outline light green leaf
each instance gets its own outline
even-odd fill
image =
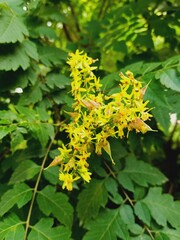
[[[16,126],[10,125],[12,126],[7,125],[9,126],[0,126],[0,139],[4,138],[7,134],[8,136],[8,134],[16,129]]]
[[[143,235],[140,235],[136,237],[132,237],[131,239],[134,240],[152,240],[152,238],[145,234],[141,234]]]
[[[164,233],[168,236],[170,240],[179,240],[180,232],[180,228],[175,229],[177,230],[173,229],[171,229],[167,228],[163,230],[162,233]]]
[[[18,240],[23,239],[24,235],[24,226],[23,228],[24,222],[21,221],[15,214],[11,214],[2,221],[0,223],[0,239],[3,240]]]
[[[1,2],[0,11],[1,9],[0,22],[0,43],[14,43],[18,41],[21,42],[24,40],[25,36],[28,36],[28,31],[26,27],[23,23],[21,19],[17,17],[17,14],[13,12],[11,8],[10,8],[4,3],[3,5]]]
[[[85,235],[83,239],[84,240],[108,240],[112,239],[115,240],[119,237],[121,239],[126,240],[130,240],[130,239],[127,227],[126,226],[123,222],[120,216],[119,209],[115,209],[117,210],[107,210],[100,215],[99,216],[96,220],[89,222],[90,223],[86,225],[86,228],[89,230]]]
[[[141,202],[137,202],[135,205],[134,209],[135,213],[138,217],[141,220],[146,224],[149,226],[150,226],[150,222],[151,218],[149,209],[148,208],[145,203]]]
[[[9,184],[13,184],[21,182],[27,180],[31,179],[39,172],[40,168],[41,167],[32,161],[30,160],[25,160],[23,161],[22,161],[14,171],[10,179]]]
[[[13,154],[15,151],[20,150],[27,148],[27,140],[25,140],[23,136],[19,131],[19,129],[18,129],[12,133],[11,136],[11,150]]]
[[[177,71],[174,69],[168,69],[163,71],[162,71],[160,76],[160,80],[161,84],[166,86],[166,87],[178,92],[180,92],[180,79],[177,75]]]
[[[72,224],[73,215],[73,211],[72,207],[68,201],[68,197],[64,193],[54,192],[56,191],[55,187],[49,186],[47,186],[42,190],[38,192],[37,200],[39,207],[44,214],[48,216],[52,213],[60,222],[66,226],[66,227],[71,228]]]
[[[158,232],[155,237],[155,240],[171,240],[167,235],[162,232]]]
[[[149,185],[160,185],[165,182],[167,181],[167,179],[158,169],[154,167],[149,164],[142,161],[138,161],[133,158],[129,157],[130,158],[126,159],[126,165],[124,169],[119,173],[118,180],[122,173],[123,173],[128,176],[131,180],[138,184],[138,185],[146,187]]]
[[[32,229],[29,235],[28,236],[27,240],[70,240],[71,233],[70,230],[62,226],[58,227],[52,227],[53,225],[53,219],[49,218],[42,218],[38,223],[33,226],[31,226],[31,230]]]
[[[13,189],[11,189],[4,193],[2,197],[1,196],[0,207],[0,216],[2,216],[7,212],[16,204],[18,205],[18,208],[20,208],[26,204],[28,202],[29,202],[32,196],[32,190],[29,186],[24,183],[19,184],[15,185],[14,185]]]
[[[171,226],[175,227],[179,227],[180,225],[180,201],[174,202],[172,196],[168,194],[162,194],[162,189],[160,188],[155,187],[150,189],[148,193],[148,194],[143,201],[147,206],[149,209],[151,213],[151,215],[158,224],[162,226],[166,226],[168,221],[168,223],[172,225]],[[157,210],[158,208],[158,212]]]
[[[91,218],[95,218],[98,214],[99,210],[101,206],[104,207],[107,202],[108,195],[106,190],[104,186],[104,181],[93,180],[88,184],[87,184],[85,189],[81,191],[81,192],[78,197],[79,200],[77,206],[77,213],[80,220],[80,224],[84,224],[84,223],[89,221]]]

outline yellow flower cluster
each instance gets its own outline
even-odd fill
[[[71,86],[71,93],[74,98],[73,112],[67,112],[71,117],[72,121],[68,124],[63,126],[63,128],[68,134],[69,138],[69,142],[66,146],[62,145],[59,149],[60,155],[55,158],[51,165],[60,164],[60,170],[59,179],[64,182],[62,187],[72,191],[73,186],[73,182],[81,178],[88,183],[91,178],[91,173],[88,168],[89,165],[87,161],[93,150],[97,154],[102,154],[102,149],[108,153],[113,163],[114,163],[111,154],[111,149],[108,140],[109,137],[123,137],[130,131],[134,129],[138,132],[146,133],[152,129],[144,122],[151,117],[147,105],[148,101],[144,102],[143,97],[146,90],[147,86],[143,88],[141,82],[135,79],[132,72],[127,71],[126,74],[120,73],[119,92],[113,94],[109,96],[100,91],[102,86],[99,77],[98,79],[92,71],[97,68],[91,65],[96,61],[89,57],[84,53],[78,50],[74,53],[71,53],[67,62],[70,65],[72,81]]]

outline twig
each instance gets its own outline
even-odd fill
[[[28,230],[30,225],[30,221],[32,213],[34,203],[37,191],[41,177],[44,167],[46,161],[54,139],[52,140],[51,141],[47,149],[46,153],[42,162],[41,168],[39,172],[39,174],[37,178],[36,184],[35,185],[33,194],[30,205],[27,218],[26,223],[26,227],[25,231],[24,240],[28,239],[27,238]]]

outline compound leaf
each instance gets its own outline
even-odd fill
[[[87,186],[86,184],[86,188],[80,193],[78,198],[79,200],[77,206],[77,213],[80,220],[80,223],[83,224],[92,218],[97,216],[100,208],[102,206],[104,207],[107,201],[108,197],[107,190],[105,189],[104,182],[102,181],[92,180]]]
[[[25,39],[23,38],[28,35],[28,31],[26,27],[23,23],[21,19],[16,16],[18,15],[14,13],[11,8],[9,8],[6,4],[2,4],[2,2],[0,8],[1,6],[0,31],[0,43],[14,43],[18,41],[21,42]]]
[[[33,226],[31,226],[32,229],[28,237],[28,240],[60,240],[58,239],[65,240],[70,239],[71,232],[70,231],[70,230],[62,226],[58,227],[52,227],[53,223],[53,219],[49,218],[42,218],[40,221]]]
[[[155,187],[154,188],[150,188],[150,189],[147,196],[143,199],[143,202],[146,204],[150,211],[151,215],[158,224],[162,226],[166,226],[167,225],[167,221],[173,227],[179,227],[180,225],[180,202],[176,201],[177,202],[173,201],[173,197],[171,195],[167,194],[162,194],[161,189],[162,188]],[[157,210],[158,208],[158,212]]]
[[[28,202],[29,202],[32,196],[32,190],[29,186],[24,183],[20,183],[22,184],[18,184],[14,185],[14,188],[9,190],[6,192],[4,194],[1,199],[0,204],[0,216],[2,216],[7,212],[16,204],[18,205],[18,208],[20,208],[26,204]]]
[[[10,215],[2,221],[0,223],[0,239],[3,240],[18,240],[23,239],[24,235],[24,228],[23,226],[24,222],[22,222],[14,213]]]
[[[121,219],[119,209],[115,209],[117,210],[107,210],[100,215],[99,216],[96,220],[89,222],[89,224],[85,227],[89,230],[85,235],[83,239],[84,240],[107,240],[111,239],[116,240],[117,238],[118,237],[125,240],[129,240],[130,239],[127,227],[126,226]]]
[[[44,214],[48,216],[52,213],[58,220],[66,226],[66,227],[71,228],[72,225],[73,211],[72,207],[68,201],[68,197],[63,193],[55,192],[55,188],[51,187],[52,186],[47,186],[42,190],[38,192],[37,200],[39,207]]]
[[[21,162],[15,170],[12,175],[10,179],[9,184],[12,184],[20,182],[31,179],[39,172],[40,168],[41,167],[32,161],[30,160],[25,160]]]

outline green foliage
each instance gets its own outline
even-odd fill
[[[180,208],[178,187],[179,181],[179,150],[180,86],[179,74],[180,70],[179,39],[179,4],[174,0],[166,1],[162,0],[102,1],[75,1],[45,0],[41,1],[7,0],[0,0],[0,182],[0,240],[7,240],[43,240],[47,239],[58,240],[118,239],[127,240],[179,240],[180,232]],[[97,60],[98,68],[95,74],[101,78],[102,92],[108,95],[116,92],[119,84],[119,72],[132,71],[137,79],[148,85],[144,98],[149,101],[153,118],[148,124],[155,132],[149,132],[144,135],[133,132],[125,139],[109,139],[114,165],[105,151],[101,157],[93,153],[88,160],[92,173],[92,181],[88,183],[78,182],[71,193],[62,189],[61,183],[58,178],[59,168],[55,167],[45,169],[59,153],[57,148],[68,142],[67,134],[61,131],[61,127],[64,122],[69,122],[70,118],[66,113],[72,111],[73,100],[71,96],[70,87],[71,82],[70,75],[66,62],[69,52],[74,51],[78,48]],[[177,118],[171,121],[173,112]]]

